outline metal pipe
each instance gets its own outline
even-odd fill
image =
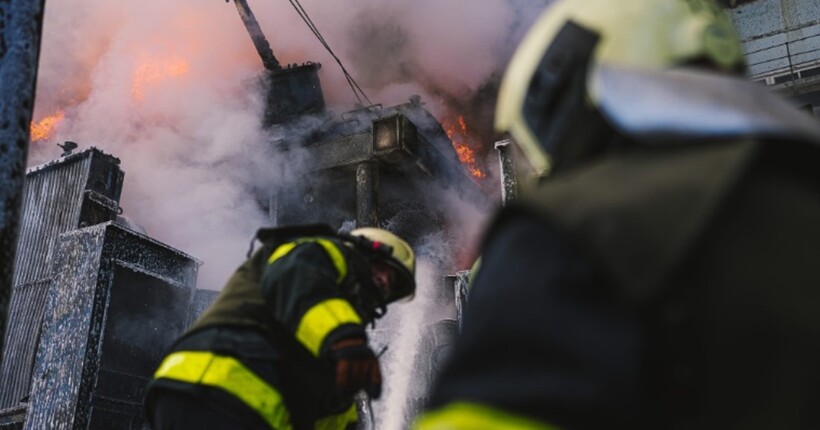
[[[0,0],[0,357],[3,350],[7,324],[8,310],[12,288],[15,258],[19,232],[21,207],[29,142],[29,134],[33,108],[42,29],[42,20],[45,0]]]
[[[262,60],[264,67],[270,71],[281,71],[282,67],[274,55],[269,43],[261,29],[253,13],[245,0],[234,0],[235,5],[240,16],[249,34],[256,49]]]
[[[502,204],[506,206],[510,202],[518,197],[518,179],[511,151],[511,140],[503,140],[495,143],[495,148],[498,152],[500,169],[502,200]]]
[[[357,227],[378,227],[379,218],[378,209],[378,164],[373,161],[366,161],[357,165],[356,170],[356,223]]]

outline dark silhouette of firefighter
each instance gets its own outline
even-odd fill
[[[820,428],[820,269],[820,130],[812,118],[740,76],[744,64],[740,46],[726,13],[710,0],[558,0],[533,26],[511,61],[500,89],[496,122],[500,130],[509,131],[535,170],[547,174],[522,197],[499,213],[485,236],[481,265],[471,289],[462,334],[416,429],[585,429],[598,428],[797,429]]]
[[[304,226],[260,231],[256,236],[264,245],[238,269],[215,302],[177,342],[156,371],[146,398],[147,414],[155,429],[351,429],[358,419],[352,396],[363,389],[372,399],[380,396],[382,382],[378,359],[367,343],[364,326],[385,314],[387,303],[413,296],[415,259],[411,246],[388,231],[375,228],[356,229],[348,235],[338,235],[326,226]]]

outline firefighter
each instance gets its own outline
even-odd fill
[[[496,216],[484,238],[481,266],[471,290],[461,336],[433,392],[426,413],[415,423],[418,430],[650,428],[747,429],[820,429],[820,341],[820,270],[816,269],[820,248],[820,132],[814,119],[771,94],[765,87],[744,81],[741,48],[725,12],[709,0],[558,0],[538,19],[513,56],[500,88],[495,122],[501,131],[508,131],[542,180]]]
[[[327,226],[301,226],[278,229],[262,229],[256,236],[264,245],[236,271],[214,303],[176,343],[157,369],[146,396],[146,412],[154,429],[341,429],[352,428],[358,420],[352,397],[362,389],[372,398],[380,397],[381,377],[378,359],[368,345],[364,326],[385,314],[387,303],[413,296],[415,261],[413,250],[406,242],[388,231],[375,228],[359,228],[346,235],[337,235]]]

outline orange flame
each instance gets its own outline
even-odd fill
[[[135,71],[132,86],[132,95],[135,100],[139,101],[143,99],[146,87],[170,78],[175,78],[183,76],[187,74],[189,70],[189,65],[184,59],[178,58],[164,60],[148,59],[141,64]]]
[[[59,111],[49,116],[47,116],[36,122],[31,122],[30,127],[30,131],[31,141],[34,142],[45,140],[50,138],[54,135],[56,128],[64,118],[64,111]]]
[[[466,143],[469,135],[467,124],[463,116],[459,115],[455,122],[445,121],[445,131],[453,146],[459,159],[465,166],[471,175],[476,178],[485,178],[486,174],[479,167],[476,159],[474,150]]]

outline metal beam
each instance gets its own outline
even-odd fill
[[[505,206],[518,197],[518,179],[511,151],[511,140],[503,140],[495,143],[495,148],[498,152],[501,181],[502,203]]]
[[[378,190],[379,168],[377,163],[373,161],[366,161],[357,165],[356,172],[356,217],[357,227],[379,227],[378,199]]]
[[[35,96],[35,89],[45,0],[0,0],[0,353],[6,333],[8,309],[12,287],[14,265],[19,228],[19,221],[29,142],[29,130]]]

